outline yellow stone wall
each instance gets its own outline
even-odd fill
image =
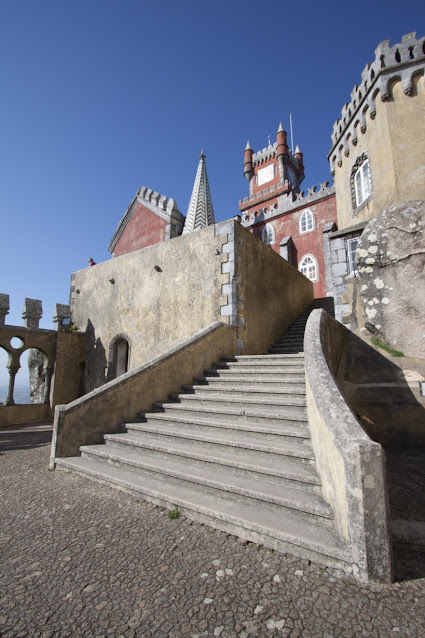
[[[356,146],[349,142],[349,157],[342,153],[342,166],[335,165],[335,186],[337,202],[338,229],[342,230],[374,217],[382,210],[393,204],[405,201],[425,198],[425,145],[424,141],[425,121],[425,92],[424,75],[414,78],[414,90],[411,96],[404,95],[400,80],[392,84],[392,96],[388,101],[382,102],[379,93],[376,97],[376,116],[374,120],[366,113],[367,130],[362,134],[358,125],[357,129],[358,141]],[[356,160],[363,152],[367,153],[370,162],[373,196],[357,214],[353,214],[350,183],[351,172]]]

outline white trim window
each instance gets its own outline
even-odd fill
[[[358,236],[347,239],[346,242],[347,264],[347,271],[348,275],[358,275],[356,260],[356,253],[359,240],[359,236]]]
[[[314,215],[311,210],[307,209],[302,214],[300,218],[299,225],[299,229],[301,234],[313,231],[315,226],[314,223]]]
[[[262,240],[265,244],[269,245],[274,244],[275,240],[275,235],[273,226],[271,224],[267,224],[263,227],[262,234]]]
[[[318,281],[319,277],[318,265],[317,261],[313,255],[309,254],[305,255],[299,263],[299,268],[298,266],[299,271],[312,281]]]
[[[352,168],[350,179],[350,184],[352,204],[353,213],[354,217],[373,196],[373,189],[371,171],[369,158],[366,152],[363,152],[356,160]]]
[[[359,167],[354,176],[354,184],[355,188],[356,202],[357,206],[360,206],[371,194],[371,184],[370,167],[369,160],[367,160]]]

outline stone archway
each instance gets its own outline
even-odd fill
[[[109,350],[108,375],[108,380],[111,380],[123,374],[129,370],[131,343],[126,334],[118,334],[112,339]]]

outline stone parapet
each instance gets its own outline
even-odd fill
[[[322,483],[323,495],[333,508],[338,531],[350,546],[353,576],[365,581],[392,582],[392,558],[389,528],[389,509],[386,482],[385,455],[381,445],[371,440],[354,415],[341,390],[337,378],[350,332],[322,310],[314,310],[308,319],[304,340],[308,418],[316,464]]]
[[[315,203],[323,198],[334,195],[335,191],[335,186],[326,181],[317,187],[316,185],[297,194],[292,192],[281,196],[278,200],[278,207],[274,208],[270,207],[263,210],[260,215],[250,214],[247,211],[242,217],[242,225],[245,227],[251,227],[256,223],[265,221],[281,215],[283,213],[292,212],[297,209],[309,204]],[[254,201],[255,198],[252,196],[240,201],[240,206],[250,201]]]
[[[401,81],[404,93],[409,96],[414,94],[413,82],[414,76],[425,73],[425,37],[416,39],[416,33],[412,32],[403,36],[401,42],[391,47],[389,39],[380,43],[375,51],[375,59],[372,63],[368,63],[361,74],[362,80],[360,84],[355,86],[351,93],[351,101],[345,104],[342,110],[342,117],[334,122],[332,137],[332,148],[328,155],[331,165],[331,172],[334,173],[336,163],[340,166],[342,162],[342,157],[349,154],[349,142],[356,146],[359,127],[362,134],[366,132],[367,124],[367,114],[374,120],[376,113],[375,99],[379,93],[383,102],[389,100],[391,96],[391,84],[395,81]]]

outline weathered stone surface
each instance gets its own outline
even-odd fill
[[[383,211],[368,223],[361,237],[357,251],[358,269],[361,285],[361,294],[366,327],[389,345],[409,356],[425,357],[425,325],[423,319],[425,315],[425,296],[423,292],[425,288],[425,201],[413,201],[393,206]]]
[[[34,349],[30,349],[28,356],[28,363],[30,387],[30,397],[32,403],[43,403],[44,399],[45,381],[45,360],[46,358],[41,351]]]

